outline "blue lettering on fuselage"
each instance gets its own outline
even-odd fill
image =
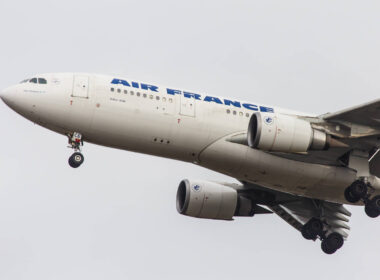
[[[179,90],[169,89],[168,87],[167,92],[168,94],[173,95],[177,95],[175,94],[181,95],[182,93],[183,92]]]
[[[145,90],[149,90],[154,92],[158,92],[158,88],[157,86],[141,83],[142,84],[135,82],[131,82],[133,88],[139,88]],[[111,84],[119,85],[120,84],[124,86],[131,87],[130,83],[128,81],[120,79],[113,79],[111,82]]]
[[[231,105],[239,108],[241,107],[241,103],[238,101],[233,101],[225,99],[224,100],[224,104],[230,106],[231,106]]]
[[[209,102],[214,102],[218,104],[223,104],[223,103],[219,98],[210,96],[206,96],[204,99],[204,101]]]
[[[228,106],[232,106],[238,108],[242,107],[249,110],[255,111],[259,111],[269,113],[274,113],[274,109],[270,107],[260,106],[248,103],[242,103],[238,101],[234,101],[227,99],[223,99],[223,102],[220,98],[211,96],[205,96],[203,99],[200,94],[194,93],[173,89],[167,88],[166,93],[170,95],[182,95],[186,98],[192,98],[196,100],[201,100],[205,102],[220,104]],[[155,92],[159,92],[159,87],[152,85],[132,81],[130,84],[127,80],[120,79],[116,79],[116,78],[111,81],[111,84],[117,85],[121,85]]]
[[[197,100],[202,100],[201,97],[201,95],[200,94],[185,92],[183,92],[184,97],[189,98],[193,98]]]
[[[153,92],[158,92],[158,87],[156,86],[145,84],[141,84],[141,89],[155,91]]]
[[[258,111],[258,107],[257,106],[252,104],[245,103],[244,102],[243,107],[250,110]]]
[[[127,81],[119,79],[113,79],[111,83],[111,84],[115,84],[116,85],[121,84],[121,85],[130,87],[130,85]]]

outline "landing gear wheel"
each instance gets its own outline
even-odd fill
[[[342,235],[338,233],[334,232],[335,233],[331,233],[327,238],[327,239],[331,246],[333,246],[337,249],[336,250],[340,249],[343,245],[344,243],[344,239]]]
[[[341,234],[337,233],[331,233],[327,238],[322,241],[321,246],[322,251],[327,254],[332,254],[334,253],[343,246],[344,242],[343,236]]]
[[[366,203],[365,207],[365,211],[368,217],[375,218],[379,216],[380,214],[380,196],[378,195],[373,198],[367,203]]]
[[[68,162],[69,164],[72,168],[78,168],[84,161],[84,157],[81,153],[77,152],[76,152],[69,158]]]
[[[323,226],[324,228],[322,221],[316,218],[312,218],[302,227],[301,232],[304,238],[308,240],[314,240],[318,237],[316,236],[321,236],[323,232]]]
[[[365,213],[366,213],[368,217],[375,218],[377,218],[379,216],[379,212],[373,207],[371,206],[373,205],[368,204],[366,205],[365,206]]]
[[[353,182],[351,186],[349,188],[351,193],[353,197],[358,198],[365,198],[367,194],[368,190],[368,188],[365,182],[361,181],[362,180],[358,180],[354,182]]]
[[[332,254],[336,252],[336,250],[335,249],[330,247],[328,243],[327,244],[326,240],[325,240],[321,242],[321,248],[324,253],[328,254]]]
[[[373,197],[370,201],[373,206],[380,213],[380,195],[376,195],[378,196]]]
[[[308,240],[313,240],[317,237],[316,236],[312,234],[308,227],[303,226],[301,230],[301,233],[304,238]]]
[[[349,187],[345,189],[344,195],[346,200],[351,203],[357,203],[360,199],[360,197],[357,197],[352,194],[350,187]]]
[[[314,218],[309,221],[309,227],[313,233],[314,233],[318,235],[322,234],[323,228],[323,224],[321,220]]]
[[[366,183],[362,180],[355,180],[350,186],[345,189],[344,195],[346,200],[351,203],[356,203],[360,201],[361,199],[366,200],[368,195],[368,187]]]

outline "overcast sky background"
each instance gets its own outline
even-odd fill
[[[333,256],[322,254],[319,242],[305,241],[300,234],[275,215],[260,215],[253,218],[239,218],[232,222],[200,220],[178,215],[175,206],[175,197],[178,183],[185,178],[232,181],[235,179],[189,164],[86,144],[83,150],[87,161],[77,170],[71,169],[66,162],[72,151],[66,148],[66,138],[37,126],[16,114],[0,101],[0,279],[56,280],[71,279],[166,279],[375,279],[380,255],[380,220],[367,219],[362,208],[352,208],[351,234],[344,247]],[[380,91],[380,1],[199,1],[138,1],[96,0],[35,1],[0,0],[0,89],[4,88],[36,73],[55,72],[87,72],[133,77],[141,81],[280,106],[291,109],[319,114],[338,110],[378,98]]]

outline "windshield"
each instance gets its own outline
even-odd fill
[[[44,78],[32,78],[30,79],[26,79],[20,82],[21,83],[26,83],[30,82],[28,83],[41,84],[47,84],[47,80]]]

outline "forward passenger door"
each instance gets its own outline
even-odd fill
[[[75,75],[74,77],[73,88],[72,97],[87,98],[89,98],[89,77],[85,75]]]

